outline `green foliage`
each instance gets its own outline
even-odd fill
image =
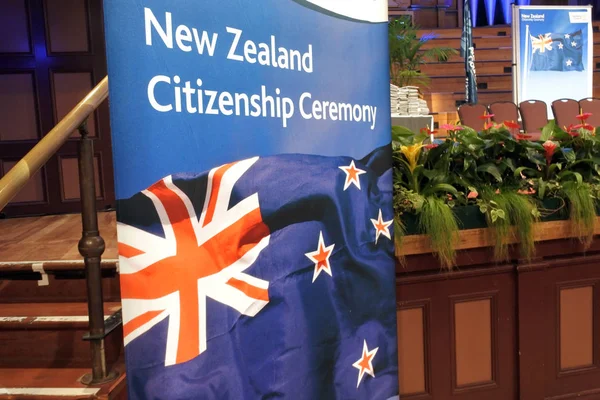
[[[455,263],[456,251],[454,247],[458,238],[458,223],[452,209],[445,203],[443,199],[433,196],[429,196],[424,199],[423,206],[421,210],[419,222],[421,231],[430,236],[431,247],[439,259],[442,267],[450,269]]]
[[[535,244],[533,227],[535,222],[539,221],[540,214],[534,201],[530,196],[522,195],[515,192],[507,192],[502,194],[506,202],[506,209],[511,225],[515,227],[515,232],[520,244],[520,251],[521,257],[529,260],[535,255]]]
[[[501,261],[509,260],[508,244],[517,239],[520,244],[520,250],[521,256],[527,259],[531,259],[535,252],[535,247],[533,227],[535,222],[539,220],[540,214],[534,201],[530,196],[522,195],[513,191],[501,192],[495,192],[489,189],[485,189],[482,194],[482,198],[479,202],[480,211],[484,213],[488,221],[488,225],[494,228],[495,247],[494,250],[496,260]]]
[[[495,193],[491,190],[483,190],[482,199],[478,200],[478,203],[480,211],[485,214],[489,226],[493,228],[495,242],[494,253],[495,260],[508,260],[508,241],[510,233],[510,221],[507,217],[507,206],[505,197]]]
[[[399,215],[397,213],[394,219],[394,241],[397,247],[402,246],[402,241],[406,233],[406,228]],[[406,258],[402,255],[399,259],[402,266],[406,266]]]
[[[416,134],[404,128],[393,127],[394,179],[394,208],[397,216],[410,213],[416,216],[421,231],[431,236],[432,247],[443,266],[450,267],[454,261],[454,250],[457,222],[452,209],[457,206],[477,205],[486,218],[488,226],[493,228],[495,240],[495,256],[498,261],[509,258],[508,243],[518,242],[521,256],[529,259],[535,254],[534,225],[541,218],[568,208],[574,234],[588,247],[593,238],[597,201],[600,197],[600,141],[585,123],[576,126],[559,128],[552,120],[543,130],[541,141],[531,141],[502,124],[488,123],[484,130],[479,132],[464,126],[451,127],[446,138],[430,143],[428,132]],[[544,208],[541,203],[547,199],[558,199],[552,209]]]
[[[418,36],[418,26],[413,24],[410,18],[404,16],[389,23],[389,36],[390,74],[392,83],[398,86],[416,85],[419,86],[428,86],[430,82],[429,76],[421,72],[421,66],[429,60],[436,62],[446,62],[453,55],[458,53],[455,49],[447,47],[436,47],[427,49],[423,49],[423,45],[435,37],[432,35],[425,35],[420,38]]]
[[[596,203],[593,195],[591,185],[574,181],[570,181],[562,184],[562,191],[570,204],[570,217],[572,224],[573,232],[586,247],[590,246],[593,238],[595,217],[596,217]]]

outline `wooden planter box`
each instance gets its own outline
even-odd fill
[[[529,262],[519,260],[518,249],[511,249],[511,262],[496,263],[493,258],[493,236],[487,227],[460,230],[456,268],[451,271],[441,270],[425,235],[406,235],[396,253],[405,257],[405,265],[397,264],[397,286],[399,350],[399,369],[401,398],[432,399],[540,400],[545,399],[600,399],[600,393],[600,236],[596,238],[587,250],[573,237],[570,221],[559,220],[538,223],[535,227],[536,258]],[[596,222],[596,234],[600,235],[600,217]]]

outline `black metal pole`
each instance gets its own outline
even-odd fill
[[[92,369],[92,377],[83,378],[93,384],[102,382],[112,379],[109,375],[106,361],[104,343],[105,332],[101,268],[101,256],[105,249],[105,243],[99,233],[97,216],[93,142],[89,135],[85,122],[79,129],[81,140],[79,146],[79,171],[80,193],[82,208],[82,237],[78,243],[79,252],[84,257],[88,299],[89,325],[90,331],[88,337],[91,347]]]

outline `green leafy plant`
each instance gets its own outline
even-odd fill
[[[494,228],[495,245],[494,252],[496,260],[502,261],[509,260],[508,245],[515,237],[520,244],[520,251],[522,258],[531,259],[535,253],[535,247],[533,227],[535,222],[539,220],[540,215],[536,205],[531,196],[524,195],[514,192],[494,192],[487,190],[479,204],[481,212],[485,214],[488,221],[488,225]]]
[[[403,235],[401,218],[404,213],[414,213],[419,216],[420,226],[420,231],[429,236],[432,248],[438,256],[443,267],[450,268],[454,263],[455,253],[454,246],[458,231],[458,223],[451,209],[454,202],[460,195],[456,188],[447,182],[449,178],[448,171],[448,157],[440,157],[449,144],[438,145],[433,143],[423,143],[432,132],[427,130],[411,136],[403,129],[398,128],[393,131],[394,149],[394,186],[396,195],[394,205],[399,233]]]
[[[563,219],[568,211],[573,233],[588,247],[593,239],[600,188],[600,140],[595,133],[595,129],[585,122],[589,114],[578,115],[581,124],[560,128],[552,121],[542,130],[542,140],[533,141],[519,130],[519,126],[513,120],[499,124],[491,122],[492,115],[481,115],[486,121],[484,128],[480,133],[466,126],[444,125],[449,134],[444,139],[432,141],[428,139],[434,133],[427,129],[418,133],[399,127],[393,127],[395,211],[399,226],[405,221],[429,236],[432,248],[443,266],[448,268],[453,265],[456,254],[455,247],[459,223],[455,212],[460,206],[473,205],[478,207],[495,238],[494,252],[497,260],[507,260],[509,256],[509,243],[519,242],[520,256],[529,259],[535,255],[534,224],[544,218]],[[415,231],[407,226],[401,232]]]
[[[390,22],[388,31],[389,35],[390,75],[392,83],[398,86],[417,85],[427,86],[430,81],[429,77],[421,71],[421,66],[429,60],[436,62],[446,62],[453,55],[458,53],[455,49],[447,47],[436,47],[424,49],[423,47],[426,43],[435,38],[434,34],[424,35],[419,38],[418,33],[419,27],[413,24],[409,17],[404,16]]]

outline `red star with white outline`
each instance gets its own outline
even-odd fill
[[[365,373],[371,376],[371,377],[375,377],[374,369],[372,363],[373,360],[378,350],[378,347],[373,349],[369,351],[366,341],[364,339],[362,354],[361,358],[352,365],[359,370],[357,385],[357,389],[358,388]]]
[[[346,178],[344,186],[344,192],[352,183],[361,191],[359,175],[367,173],[366,171],[356,168],[355,164],[353,159],[349,166],[343,166],[337,167],[346,173]]]
[[[393,223],[393,220],[387,221],[383,221],[381,208],[379,211],[378,220],[372,219],[371,220],[376,230],[376,238],[375,242],[377,245],[378,238],[382,235],[386,237],[391,240],[391,235],[389,230],[389,226]]]
[[[328,246],[325,246],[322,231],[320,233],[318,247],[316,251],[307,253],[306,252],[305,256],[315,263],[315,268],[312,282],[314,283],[319,274],[323,271],[332,277],[331,265],[329,259],[333,251],[335,244],[332,244]]]

